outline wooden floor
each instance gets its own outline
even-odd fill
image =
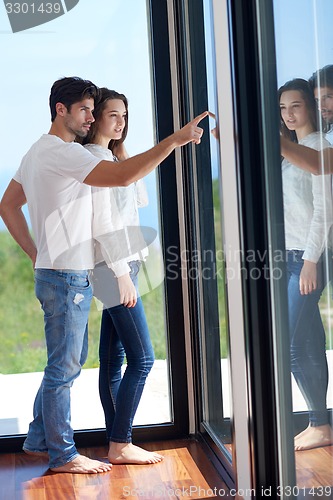
[[[156,443],[145,443],[144,448],[161,452],[165,459],[159,464],[149,466],[121,465],[113,466],[112,472],[95,475],[81,475],[54,473],[49,470],[47,460],[43,458],[27,456],[23,453],[0,454],[0,500],[122,500],[175,499],[184,498],[199,499],[229,498],[228,489],[219,476],[198,442],[191,440],[179,440]],[[306,489],[308,494],[300,497],[313,500],[312,488],[331,487],[333,493],[333,445],[308,451],[296,452],[297,487]],[[107,461],[107,447],[83,448],[79,450],[82,454]],[[224,495],[214,496],[214,491],[222,491]],[[323,489],[322,498],[333,497],[326,495]]]
[[[315,488],[328,486],[331,487],[333,494],[333,446],[329,446],[310,450],[295,452],[297,485],[301,488]],[[322,498],[326,498],[324,494]]]
[[[316,498],[333,499],[333,445],[315,449],[295,452],[296,480],[299,490],[299,500],[313,500]],[[232,452],[232,444],[224,444],[231,456]],[[286,490],[286,498],[288,498],[288,490]]]
[[[140,500],[189,498],[193,499],[218,498],[222,497],[213,494],[215,488],[224,492],[229,490],[217,474],[215,469],[204,453],[199,443],[188,440],[179,440],[160,443],[145,443],[144,448],[161,452],[164,456],[164,460],[160,464],[142,466],[134,465],[115,465],[111,472],[95,475],[65,474],[51,472],[48,468],[47,459],[28,456],[24,453],[0,454],[0,500],[7,500],[114,500],[136,499]],[[82,454],[107,461],[107,448],[103,447],[79,449]],[[227,492],[223,498],[230,498]]]

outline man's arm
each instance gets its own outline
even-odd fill
[[[333,148],[326,148],[320,151],[292,142],[281,136],[281,155],[294,165],[315,175],[326,174],[333,174]]]
[[[33,265],[35,264],[37,253],[35,244],[30,234],[26,220],[22,211],[22,207],[26,202],[26,198],[21,184],[12,179],[4,194],[0,204],[0,214],[12,236],[19,245],[32,261]]]
[[[102,187],[127,186],[145,176],[155,168],[166,158],[170,155],[175,148],[192,142],[199,144],[204,130],[198,126],[199,122],[209,114],[206,111],[187,124],[181,129],[165,139],[146,152],[129,158],[119,162],[113,162],[102,160],[85,179],[84,183],[94,186]]]

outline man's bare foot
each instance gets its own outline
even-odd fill
[[[163,460],[163,456],[155,452],[151,452],[143,449],[131,443],[122,443],[110,442],[108,456],[110,463],[117,464],[154,464],[159,462]]]
[[[296,436],[294,441],[295,447],[295,451],[307,450],[319,447],[327,446],[333,444],[333,435],[331,426],[328,424],[321,426],[311,426],[309,425],[306,429]]]
[[[79,455],[71,461],[59,467],[51,468],[52,471],[57,472],[62,472],[76,474],[86,474],[107,472],[111,470],[112,466],[111,464],[106,463],[91,459],[83,455]]]
[[[36,451],[31,451],[24,448],[23,449],[23,450],[26,454],[39,457],[43,457],[47,458],[49,457],[48,452]]]

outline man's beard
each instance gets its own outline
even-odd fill
[[[86,137],[88,133],[88,130],[84,131],[85,130],[80,130],[76,131],[73,131],[75,134],[76,135],[82,138]]]

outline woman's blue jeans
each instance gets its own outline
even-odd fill
[[[326,405],[326,398],[328,383],[328,368],[326,356],[325,333],[318,304],[322,292],[327,283],[322,260],[317,264],[317,289],[308,295],[301,295],[299,289],[300,274],[303,266],[303,251],[297,250],[287,250],[289,324],[291,347],[291,369],[297,384],[306,402],[309,413],[309,422],[311,426],[318,426],[327,424],[329,420]]]
[[[120,305],[103,310],[101,326],[99,353],[100,361],[99,384],[100,396],[105,415],[107,439],[114,442],[122,443],[131,442],[133,421],[144,387],[146,379],[154,363],[154,353],[150,338],[142,301],[139,297],[133,309]],[[137,260],[129,263],[131,270],[130,274],[133,282],[137,286],[137,276],[140,264]],[[126,354],[127,365],[123,377],[121,371],[125,355]]]
[[[33,411],[34,420],[30,423],[28,434],[22,448],[31,451],[47,451],[49,455],[49,464],[51,468],[63,466],[78,455],[73,438],[73,431],[71,427],[70,390],[73,383],[80,373],[82,365],[86,362],[88,347],[88,317],[92,296],[92,291],[86,271],[36,269],[35,274],[35,291],[44,313],[45,334],[47,350],[47,363],[41,385],[35,399]]]

